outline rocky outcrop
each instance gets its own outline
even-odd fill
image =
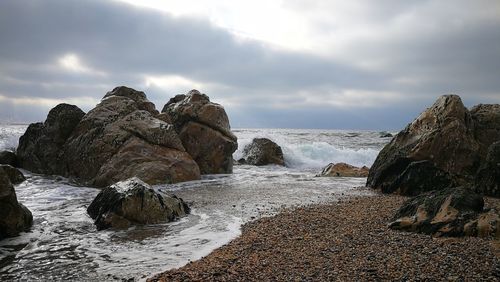
[[[85,114],[85,113],[76,106],[67,104],[59,104],[50,111],[45,122],[30,124],[24,135],[20,137],[19,144],[17,151],[17,156],[21,167],[36,173],[49,174],[60,174],[65,168],[64,160],[62,159],[63,147],[66,141]]]
[[[147,184],[137,178],[131,178],[131,179],[111,185],[100,192],[86,210],[91,218],[95,220],[95,224],[99,230],[110,228],[126,228],[133,224],[152,224],[172,221],[179,217],[189,213],[189,208],[183,200],[174,196],[168,196],[159,194]]]
[[[149,184],[170,183],[200,179],[199,167],[186,151],[173,125],[155,117],[160,114],[142,92],[123,86],[118,87],[107,93],[98,105],[86,114],[74,106],[62,104],[51,110],[45,122],[30,125],[26,133],[21,137],[18,152],[22,167],[38,173],[61,175],[74,178],[88,185],[102,187],[136,176]]]
[[[344,163],[339,163],[335,164],[331,163],[325,167],[317,176],[322,177],[368,177],[369,168],[365,166],[361,167],[357,167]]]
[[[474,236],[497,236],[499,223],[498,218],[498,212],[494,210],[483,211],[484,203],[482,196],[476,194],[469,189],[464,187],[456,187],[425,193],[406,201],[396,213],[389,227],[393,229],[400,230],[431,234],[435,236],[461,236],[465,235]]]
[[[175,96],[164,107],[162,111],[162,119],[167,119],[172,121],[186,151],[195,160],[199,167],[202,174],[231,173],[233,164],[232,154],[237,148],[237,137],[231,132],[229,121],[226,113],[224,109],[221,105],[211,102],[208,96],[192,89],[189,93]]]
[[[17,157],[15,153],[10,151],[0,151],[0,164],[14,166],[12,167],[16,167],[18,166],[18,162]]]
[[[15,185],[15,184],[19,184],[25,181],[26,179],[21,171],[9,165],[0,165],[0,169],[7,175],[11,183]]]
[[[281,147],[274,142],[269,139],[265,138],[254,138],[251,143],[245,146],[243,152],[243,159],[239,160],[240,163],[259,166],[273,164],[284,166],[285,165],[283,153]]]
[[[367,186],[380,189],[387,192],[400,191],[406,190],[408,195],[413,195],[432,188],[432,183],[427,184],[412,179],[412,185],[416,185],[417,189],[412,192],[410,186],[402,190],[395,183],[401,174],[412,175],[417,175],[417,172],[412,172],[408,169],[416,168],[421,169],[421,165],[413,164],[420,161],[429,161],[425,172],[444,180],[441,176],[446,174],[445,178],[452,178],[455,183],[472,183],[479,165],[486,158],[484,153],[497,136],[498,116],[497,105],[479,105],[470,111],[465,108],[459,96],[453,95],[446,95],[440,97],[434,104],[394,137],[389,144],[383,148],[370,170],[367,182]],[[448,185],[435,185],[434,189],[444,188]],[[424,177],[419,178],[425,182]]]
[[[12,173],[8,173],[5,171],[11,169],[6,166],[1,166],[0,169],[0,240],[4,238],[16,236],[22,231],[26,231],[31,227],[33,219],[31,212],[24,206],[17,201],[17,197],[13,186],[10,179],[12,177]]]
[[[489,149],[487,155],[486,159],[481,166],[478,171],[476,176],[475,183],[476,191],[489,196],[500,197],[500,141],[492,144]]]

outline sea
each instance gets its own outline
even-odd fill
[[[98,231],[85,210],[100,190],[95,188],[82,186],[69,179],[58,176],[39,175],[23,170],[27,180],[15,187],[18,200],[33,212],[34,222],[32,229],[15,237],[0,241],[0,281],[66,280],[79,281],[142,281],[157,273],[182,266],[209,254],[213,250],[229,242],[241,234],[241,226],[250,221],[275,214],[282,210],[311,204],[334,203],[346,197],[357,195],[373,195],[372,191],[363,187],[367,178],[343,178],[315,177],[329,163],[345,162],[357,166],[371,166],[380,150],[391,138],[381,138],[379,131],[304,129],[232,129],[238,139],[238,149],[233,156],[236,160],[242,157],[243,148],[255,137],[266,137],[280,145],[284,153],[286,167],[272,165],[266,166],[235,165],[233,174],[215,175],[205,175],[201,180],[167,185],[158,185],[153,188],[162,193],[173,193],[185,200],[192,208],[191,214],[171,223],[151,225],[134,226],[126,230],[110,230]],[[0,150],[15,150],[20,136],[25,132],[27,125],[19,124],[0,124]]]

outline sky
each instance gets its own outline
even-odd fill
[[[469,107],[479,103],[500,103],[500,0],[424,0],[418,1],[372,0],[255,0],[251,1],[223,0],[201,1],[178,0],[0,0],[0,122],[26,122],[43,121],[51,108],[60,103],[74,104],[87,111],[93,108],[107,92],[122,84],[143,91],[159,110],[174,95],[197,89],[225,107],[233,128],[309,128],[395,130],[401,129],[441,95],[451,93],[460,95],[465,105]]]

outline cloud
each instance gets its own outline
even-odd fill
[[[48,106],[66,100],[88,108],[116,85],[127,85],[144,91],[159,108],[174,95],[196,87],[227,108],[233,124],[244,126],[316,127],[320,124],[331,128],[347,126],[339,114],[332,116],[331,112],[343,113],[350,127],[382,126],[386,128],[399,128],[439,95],[451,92],[460,93],[467,104],[483,102],[500,102],[500,85],[497,68],[500,63],[499,4],[489,1],[475,1],[473,9],[467,1],[419,1],[410,3],[392,0],[376,1],[309,1],[301,0],[244,2],[219,0],[187,5],[184,1],[170,0],[160,7],[157,1],[140,2],[156,9],[141,8],[119,1],[4,0],[0,2],[0,109],[0,118],[43,119]],[[29,116],[19,112],[20,101],[29,101],[32,108]],[[330,118],[328,124],[320,114]],[[392,118],[386,112],[395,113]]]

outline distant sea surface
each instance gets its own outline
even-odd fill
[[[34,218],[32,230],[17,237],[0,241],[0,281],[21,280],[114,280],[129,279],[142,280],[156,273],[180,266],[206,255],[239,235],[241,225],[256,218],[273,215],[281,209],[302,205],[334,202],[346,196],[372,193],[368,190],[358,188],[366,183],[366,178],[320,178],[314,176],[330,162],[344,162],[358,166],[371,166],[379,152],[390,139],[381,137],[377,131],[314,130],[306,129],[234,129],[240,148],[234,153],[234,159],[241,159],[244,146],[256,137],[267,137],[280,145],[284,152],[286,167],[270,166],[259,167],[244,165],[235,165],[233,175],[205,175],[202,180],[169,185],[154,186],[159,192],[172,192],[186,201],[192,208],[191,214],[173,223],[132,227],[127,230],[118,231],[114,230],[97,231],[85,209],[101,190],[89,187],[82,187],[68,179],[57,176],[43,176],[24,171],[28,180],[16,187],[17,199],[32,211]],[[0,150],[14,150],[27,125],[0,124]]]

